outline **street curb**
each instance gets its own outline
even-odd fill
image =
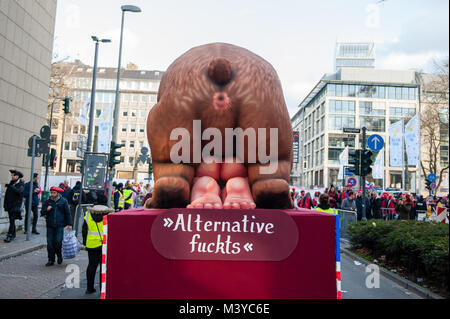
[[[0,261],[14,257],[16,257],[33,251],[38,250],[42,248],[48,246],[45,244],[37,244],[37,245],[13,252],[8,254],[2,255],[0,257]]]
[[[378,265],[381,273],[386,277],[395,282],[401,286],[410,290],[427,299],[447,299],[443,297],[434,293],[429,290],[418,285],[413,282],[398,275],[393,273],[390,271]],[[355,259],[360,262],[366,265],[371,264],[369,261],[353,253],[345,248],[341,247],[341,251],[348,256]]]

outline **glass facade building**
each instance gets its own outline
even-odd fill
[[[385,146],[381,151],[385,152],[384,179],[374,180],[370,174],[366,179],[378,186],[401,188],[402,167],[391,167],[389,161],[389,140],[388,129],[391,124],[402,119],[405,123],[419,111],[419,101],[418,84],[414,83],[414,71],[398,71],[394,74],[387,70],[354,69],[351,74],[341,71],[331,75],[325,75],[322,79],[300,105],[300,109],[292,119],[293,131],[300,131],[300,148],[299,163],[294,163],[291,178],[291,184],[303,187],[328,187],[332,184],[339,185],[343,182],[343,176],[338,176],[340,155],[347,146],[350,150],[361,147],[362,135],[343,133],[343,128],[367,128],[367,138],[374,133],[382,136],[385,142]],[[415,189],[415,177],[416,167],[408,167],[406,179],[406,183],[411,189]],[[366,80],[371,77],[375,80],[371,83]],[[365,81],[358,81],[358,72],[361,78]],[[395,82],[390,83],[389,80],[394,78]]]

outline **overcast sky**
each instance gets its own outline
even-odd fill
[[[100,45],[98,66],[117,68],[121,17],[120,6],[126,4],[140,6],[142,13],[126,13],[122,66],[129,62],[137,64],[140,69],[164,71],[180,55],[195,46],[213,42],[225,42],[244,47],[261,56],[273,65],[281,79],[287,106],[292,117],[295,113],[298,105],[324,74],[333,72],[333,60],[336,41],[372,41],[376,43],[376,67],[384,69],[418,69],[431,71],[431,59],[449,56],[449,2],[445,0],[387,0],[293,1],[281,0],[176,0],[58,0],[54,52],[57,61],[69,57],[67,61],[76,59],[93,66],[94,44],[90,35],[111,39],[113,43]]]

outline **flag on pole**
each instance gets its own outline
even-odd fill
[[[405,126],[405,137],[406,149],[407,159],[408,165],[412,166],[416,166],[418,164],[419,152],[419,142],[420,144],[419,135],[419,127],[420,123],[419,114],[416,114]]]
[[[403,119],[390,125],[388,130],[390,139],[390,166],[395,167],[402,167],[403,165]]]
[[[101,153],[109,153],[110,144],[111,138],[111,134],[112,112],[112,105],[109,105],[108,107],[104,109],[100,115],[99,127],[98,134],[98,152]]]
[[[383,150],[379,152],[374,163],[372,173],[372,177],[375,179],[381,179],[383,178],[384,170],[384,150]]]
[[[88,126],[88,113],[90,105],[90,101],[88,99],[84,104],[81,111],[79,116],[77,119],[78,122],[85,126]]]
[[[343,179],[344,177],[344,166],[347,166],[348,162],[348,147],[346,147],[342,152],[339,157],[340,164],[338,176],[338,179]]]

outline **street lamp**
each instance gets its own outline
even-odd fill
[[[112,41],[108,39],[99,39],[95,36],[91,36],[92,39],[95,43],[95,52],[93,72],[92,86],[91,95],[90,111],[88,131],[87,147],[87,151],[91,153],[92,135],[93,125],[95,105],[96,82],[97,67],[98,51],[99,42],[105,43],[109,43]]]
[[[119,55],[117,72],[117,76],[115,98],[114,115],[113,119],[112,138],[112,142],[117,143],[118,120],[119,112],[119,107],[120,93],[119,89],[120,85],[121,61],[122,55],[123,31],[124,27],[124,20],[125,12],[131,12],[138,13],[142,11],[139,7],[131,5],[125,5],[121,7],[122,13],[121,28],[119,50]],[[112,181],[114,178],[114,168],[112,168],[110,172],[109,178],[108,191],[108,205],[111,206],[111,196],[112,188],[111,190]]]

